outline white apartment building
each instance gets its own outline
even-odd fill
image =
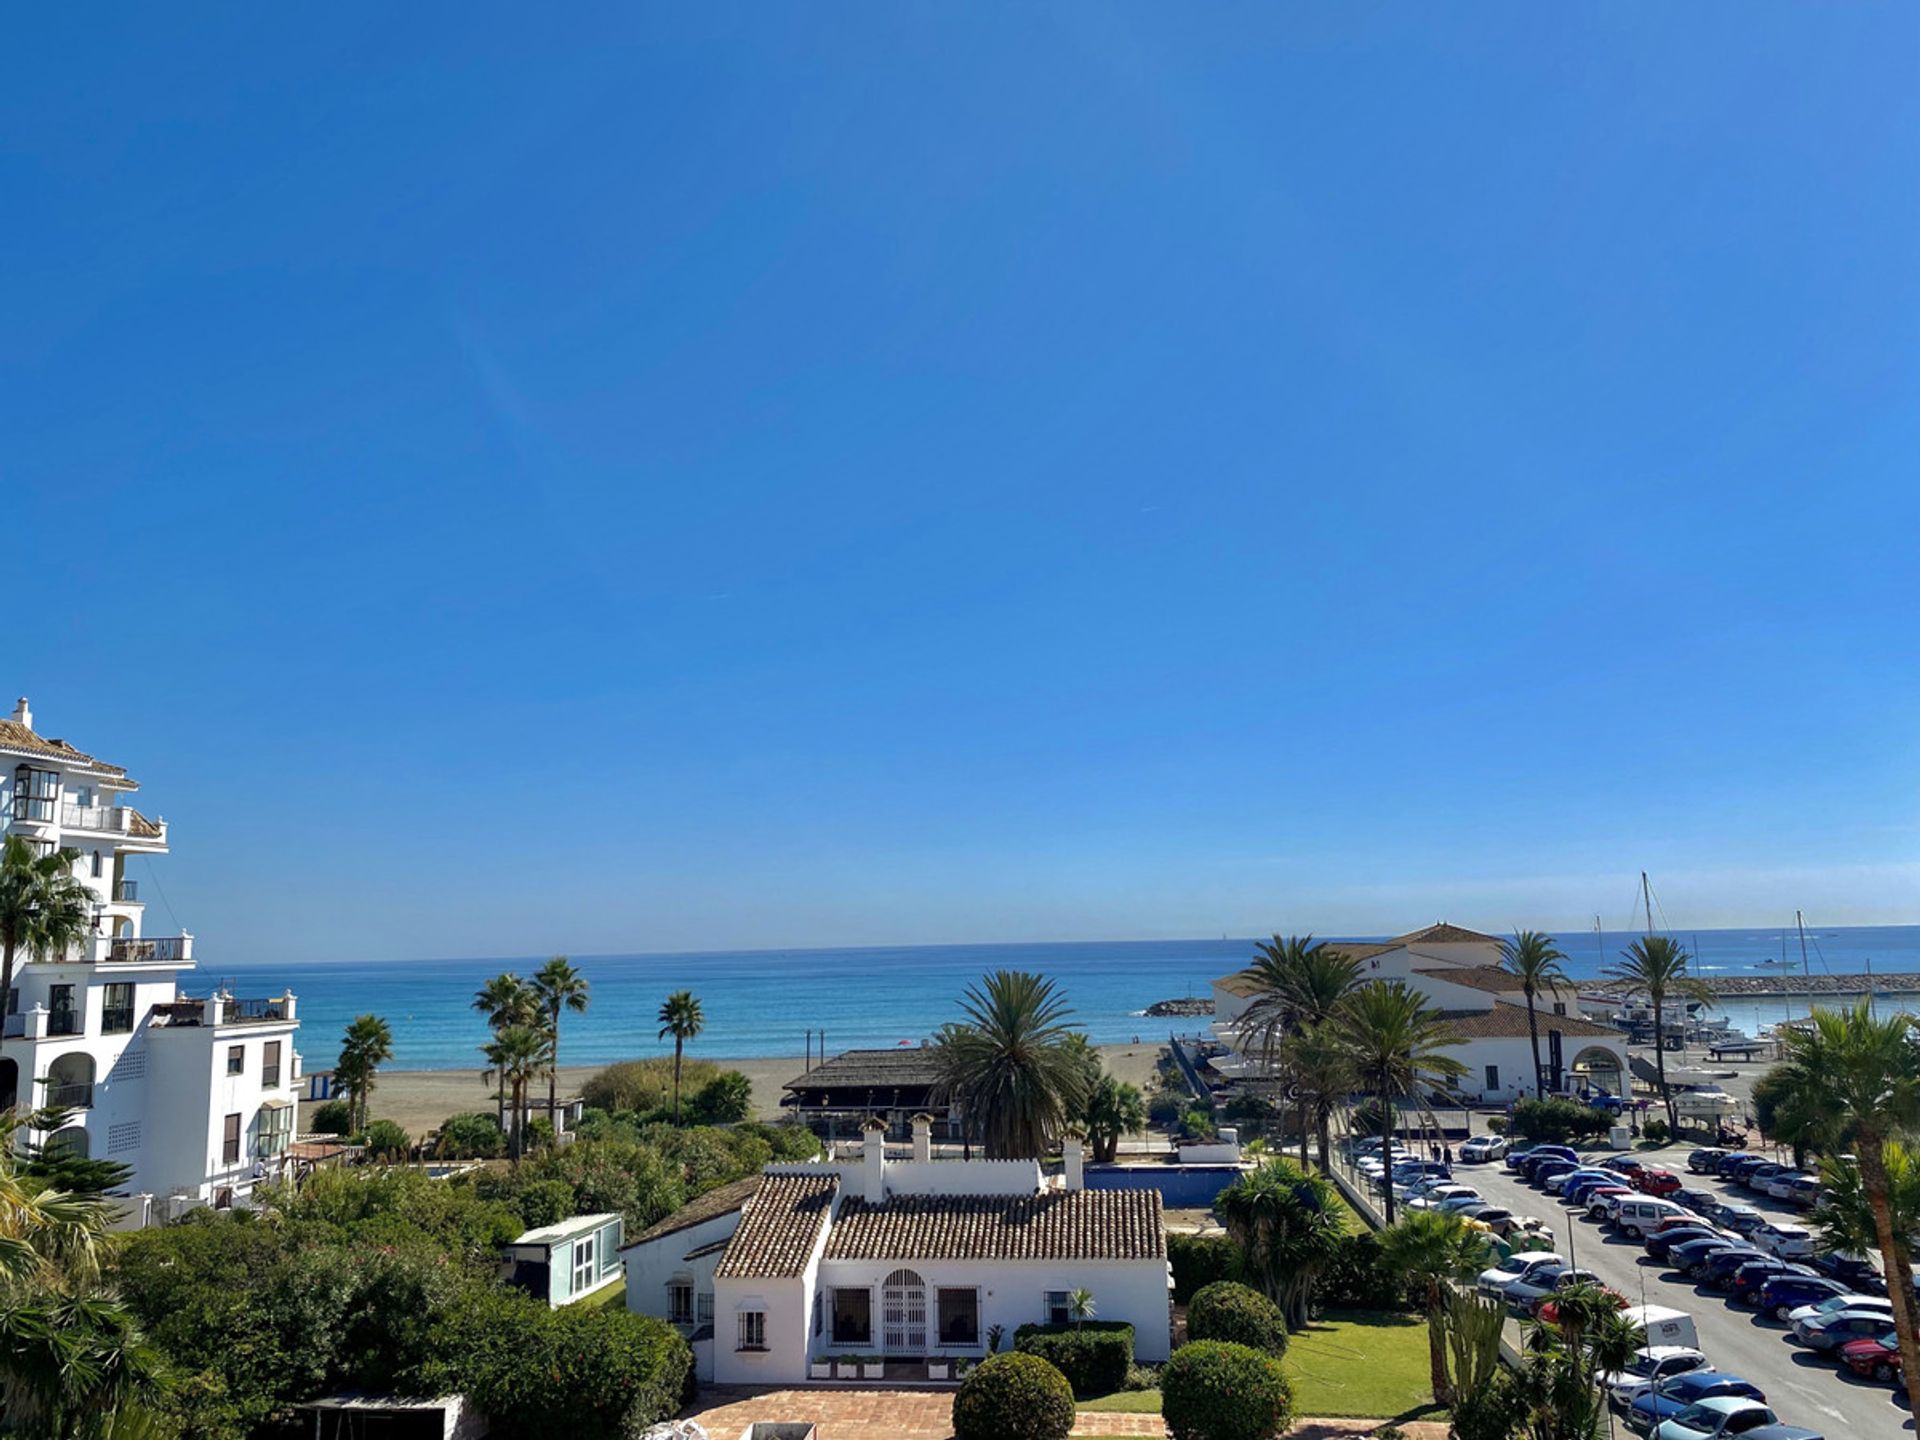
[[[70,953],[38,959],[19,954],[0,1032],[0,1107],[62,1105],[71,1111],[59,1129],[29,1136],[50,1147],[131,1166],[129,1225],[171,1217],[196,1204],[228,1205],[243,1201],[256,1183],[278,1176],[294,1135],[300,1056],[292,1049],[298,1025],[294,995],[240,1000],[223,991],[192,997],[182,994],[181,977],[195,968],[191,934],[149,936],[144,929],[146,900],[128,862],[169,853],[168,825],[122,802],[138,788],[126,770],[38,732],[25,698],[0,725],[0,823],[44,852],[77,851],[73,874],[94,894],[94,934]]]

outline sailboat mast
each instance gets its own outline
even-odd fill
[[[1647,872],[1642,871],[1641,875],[1643,891],[1643,903],[1646,915],[1646,934],[1650,939],[1654,931],[1651,909],[1650,885]]]
[[[1803,962],[1803,975],[1810,977],[1810,965],[1808,961],[1806,941],[1802,912],[1796,908],[1796,925],[1798,930]]]

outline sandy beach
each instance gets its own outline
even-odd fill
[[[477,1070],[380,1072],[370,1107],[375,1116],[394,1120],[416,1138],[437,1127],[447,1116],[468,1111],[491,1111],[494,1107],[493,1092]],[[783,1085],[801,1074],[805,1067],[804,1057],[735,1059],[694,1056],[746,1074],[752,1083],[756,1112],[765,1119],[778,1118]],[[1150,1043],[1097,1046],[1108,1073],[1145,1088],[1153,1072],[1160,1047]],[[561,1066],[559,1072],[561,1094],[576,1093],[579,1086],[602,1066]]]

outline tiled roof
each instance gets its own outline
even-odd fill
[[[785,1084],[787,1090],[845,1087],[887,1088],[933,1085],[940,1079],[936,1052],[932,1046],[902,1046],[889,1049],[850,1050],[825,1061]]]
[[[1365,961],[1386,953],[1404,948],[1399,942],[1357,942],[1325,941],[1327,951],[1343,954],[1357,961]],[[1211,983],[1231,994],[1243,997],[1251,997],[1260,993],[1264,988],[1245,971],[1215,979]]]
[[[125,774],[124,768],[97,759],[79,750],[64,740],[40,736],[29,727],[11,719],[0,719],[0,750],[42,756],[121,775]]]
[[[826,1258],[853,1260],[1164,1260],[1166,1248],[1160,1193],[1151,1189],[1105,1191],[1047,1191],[1025,1196],[894,1196],[878,1204],[854,1199],[844,1203],[827,1240]]]
[[[1397,943],[1403,945],[1421,944],[1486,943],[1499,944],[1501,938],[1470,930],[1444,921],[1422,929],[1395,938]]]
[[[1526,1038],[1529,1034],[1527,1012],[1525,1006],[1496,1002],[1489,1011],[1444,1011],[1443,1015],[1455,1032],[1465,1039],[1490,1038]],[[1604,1037],[1624,1041],[1624,1033],[1617,1028],[1592,1022],[1580,1017],[1560,1015],[1536,1010],[1536,1020],[1541,1034],[1556,1030],[1569,1037]]]
[[[628,1246],[637,1245],[684,1230],[740,1209],[759,1189],[763,1176],[756,1174],[706,1192],[678,1210],[637,1234],[627,1242]]]
[[[828,1222],[832,1202],[840,1184],[837,1172],[796,1174],[767,1174],[746,1208],[715,1273],[720,1278],[777,1278],[801,1275],[823,1228]]]
[[[1497,994],[1519,992],[1521,988],[1520,977],[1499,967],[1476,966],[1434,966],[1430,967],[1415,967],[1415,973],[1466,987]]]
[[[1214,979],[1211,984],[1229,994],[1249,998],[1262,992],[1263,987],[1243,971]]]

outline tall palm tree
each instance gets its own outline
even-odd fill
[[[1277,1158],[1248,1173],[1219,1193],[1214,1207],[1228,1233],[1245,1251],[1248,1278],[1280,1308],[1290,1329],[1300,1330],[1308,1321],[1308,1303],[1318,1277],[1338,1256],[1346,1227],[1345,1214],[1331,1181],[1322,1174],[1303,1170],[1285,1158]]]
[[[1443,1051],[1461,1042],[1460,1037],[1424,996],[1400,981],[1373,981],[1357,989],[1343,1006],[1336,1022],[1353,1063],[1357,1088],[1372,1096],[1379,1108],[1382,1144],[1391,1146],[1397,1105],[1447,1087],[1466,1073],[1464,1064]],[[1389,1183],[1385,1197],[1385,1219],[1390,1227],[1394,1222],[1394,1197]]]
[[[344,1034],[341,1053],[336,1065],[336,1076],[347,1091],[354,1134],[364,1130],[369,1118],[369,1104],[378,1067],[392,1057],[392,1034],[387,1022],[374,1014],[363,1014],[350,1023]]]
[[[1305,1028],[1325,1021],[1360,981],[1361,963],[1332,945],[1304,936],[1275,937],[1256,944],[1254,961],[1240,974],[1255,992],[1240,1020],[1271,1078],[1286,1081],[1288,1091],[1298,1097],[1298,1079],[1290,1076],[1285,1053],[1286,1043]],[[1296,1100],[1296,1114],[1301,1127],[1301,1153],[1304,1164],[1310,1123],[1308,1110]]]
[[[1352,1094],[1357,1081],[1353,1057],[1337,1019],[1331,1018],[1302,1029],[1283,1044],[1282,1065],[1305,1118],[1315,1137],[1318,1164],[1322,1172],[1330,1171],[1331,1118]]]
[[[704,1028],[704,1016],[700,1001],[688,990],[672,993],[661,1006],[657,1016],[660,1027],[657,1039],[672,1035],[674,1042],[673,1091],[674,1120],[678,1125],[681,1115],[681,1080],[684,1048],[686,1043],[699,1035]]]
[[[509,1133],[510,1155],[517,1162],[524,1153],[526,1141],[526,1114],[528,1089],[551,1060],[551,1037],[541,1025],[515,1024],[498,1031],[482,1051],[489,1064],[485,1078],[498,1081],[511,1096],[511,1117]]]
[[[1789,1030],[1784,1041],[1786,1062],[1796,1068],[1810,1089],[1810,1097],[1829,1118],[1835,1141],[1852,1145],[1886,1276],[1911,1414],[1920,1415],[1920,1307],[1908,1282],[1907,1235],[1895,1225],[1895,1172],[1890,1169],[1889,1142],[1920,1125],[1920,1047],[1916,1047],[1915,1017],[1901,1012],[1877,1019],[1866,998],[1850,1010],[1814,1009],[1808,1027]]]
[[[1549,936],[1542,932],[1521,929],[1510,941],[1501,942],[1502,965],[1519,979],[1526,1005],[1536,1096],[1544,1096],[1545,1089],[1536,1016],[1537,995],[1569,982],[1561,964],[1568,958],[1554,946]]]
[[[0,847],[0,1012],[13,987],[17,954],[24,953],[35,960],[61,956],[91,934],[94,900],[92,892],[73,875],[79,852],[70,848],[39,855],[23,836],[7,835]],[[0,1041],[3,1045],[4,1025],[0,1025]]]
[[[1487,1265],[1487,1246],[1483,1237],[1470,1230],[1462,1217],[1447,1213],[1416,1210],[1379,1234],[1381,1262],[1391,1272],[1405,1278],[1409,1290],[1422,1295],[1427,1320],[1431,1384],[1435,1401],[1450,1406],[1454,1400],[1448,1365],[1449,1297],[1453,1283],[1471,1280]]]
[[[1149,1123],[1149,1114],[1145,1099],[1139,1087],[1103,1074],[1092,1088],[1086,1111],[1087,1128],[1096,1163],[1111,1164],[1116,1159],[1119,1140],[1125,1135],[1144,1131]]]
[[[944,1026],[938,1038],[936,1058],[943,1092],[960,1105],[970,1133],[981,1141],[989,1158],[1040,1158],[1051,1153],[1068,1124],[1086,1109],[1092,1078],[1068,1039],[1075,1033],[1066,1023],[1071,1012],[1052,981],[1028,972],[1000,970],[967,989],[960,1004],[966,1019]]]
[[[1671,937],[1651,935],[1634,942],[1623,954],[1623,962],[1611,966],[1606,973],[1610,978],[1630,984],[1634,990],[1647,992],[1654,1015],[1655,1056],[1658,1081],[1667,1109],[1670,1128],[1678,1126],[1676,1107],[1665,1077],[1663,1018],[1664,1007],[1669,997],[1711,1003],[1713,996],[1705,982],[1689,974],[1690,954]]]
[[[538,1014],[538,999],[532,987],[515,972],[504,972],[489,980],[473,997],[470,1007],[483,1014],[495,1035],[509,1026],[533,1024]],[[504,1132],[506,1128],[506,1089],[503,1077],[497,1084],[497,1117]]]
[[[571,964],[566,955],[552,957],[533,977],[532,986],[544,1010],[551,1045],[548,1078],[549,1119],[557,1126],[557,1073],[560,1032],[560,1018],[563,1008],[584,1014],[589,1005],[589,983]]]

